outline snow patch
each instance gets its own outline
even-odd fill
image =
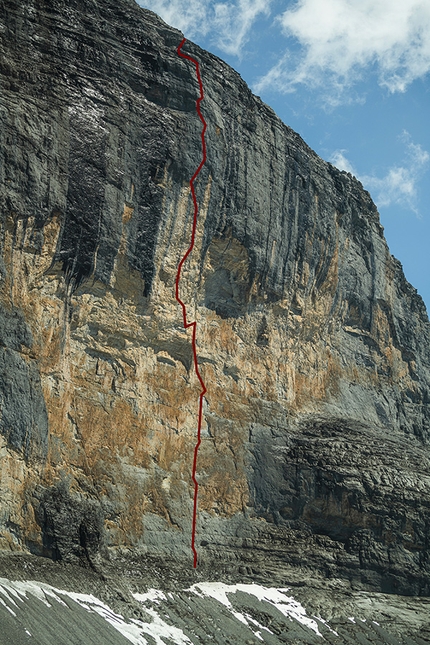
[[[134,645],[149,645],[144,633],[150,635],[157,645],[165,645],[164,638],[169,638],[178,645],[188,645],[192,643],[181,629],[169,625],[159,617],[155,610],[146,610],[153,620],[148,623],[138,620],[126,621],[122,615],[116,613],[107,605],[93,595],[70,592],[54,588],[44,583],[12,581],[0,578],[0,593],[19,610],[16,600],[23,602],[29,593],[45,604],[49,609],[53,606],[47,599],[53,599],[64,606],[69,607],[62,598],[67,597],[89,612],[98,614]],[[142,598],[156,601],[165,598],[164,594],[155,590],[151,590],[146,594],[141,594]],[[11,613],[16,617],[15,613],[0,596],[0,602]],[[22,609],[25,611],[25,604]]]
[[[322,637],[315,620],[307,616],[305,608],[291,596],[286,596],[284,592],[290,591],[287,589],[267,588],[257,584],[243,584],[229,585],[218,582],[211,583],[197,583],[188,590],[198,595],[210,597],[216,600],[228,608],[237,617],[229,600],[227,594],[233,594],[239,591],[255,596],[258,600],[267,602],[276,608],[285,616],[291,620],[295,620],[313,631],[318,635]],[[246,619],[241,613],[241,618]]]
[[[192,641],[181,629],[169,624],[161,615],[163,602],[176,601],[176,594],[171,592],[165,593],[156,589],[150,589],[145,593],[134,594],[134,598],[144,606],[149,618],[148,622],[138,619],[127,620],[93,595],[71,592],[55,588],[47,584],[30,581],[10,581],[0,577],[0,603],[16,618],[18,611],[25,611],[25,599],[30,595],[35,597],[50,609],[55,601],[67,607],[66,597],[91,613],[96,613],[112,626],[134,645],[148,645],[147,635],[157,645],[165,645],[166,641],[173,642],[177,645],[192,645]],[[295,620],[322,638],[317,621],[325,626],[333,633],[337,635],[323,619],[317,616],[312,617],[308,616],[304,607],[288,593],[289,588],[269,588],[256,584],[242,584],[230,585],[218,582],[195,583],[191,588],[183,590],[203,598],[211,598],[225,607],[235,619],[247,626],[258,640],[264,641],[263,632],[272,634],[270,629],[262,625],[249,614],[236,611],[230,600],[232,594],[243,592],[273,606],[291,621]],[[351,622],[355,623],[355,618],[348,618]],[[26,634],[31,635],[27,629]]]
[[[143,594],[133,594],[133,597],[138,601],[142,603],[148,601],[158,603],[162,600],[166,600],[166,596],[162,591],[154,589],[149,589],[147,593]]]

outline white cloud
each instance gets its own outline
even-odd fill
[[[209,8],[210,2],[207,0],[137,0],[141,6],[151,10],[160,15],[165,22],[174,27],[180,30],[188,37],[192,37],[200,33],[203,37],[208,33],[210,25],[209,16]]]
[[[214,5],[215,13],[215,17],[214,26],[218,33],[217,45],[226,53],[239,56],[243,46],[247,40],[248,36],[253,24],[258,16],[262,14],[268,15],[270,12],[269,8],[270,0],[238,0],[237,4],[229,3],[218,3]]]
[[[237,0],[233,2],[214,2],[210,0],[138,0],[139,4],[159,14],[165,22],[181,30],[187,38],[204,37],[210,33],[213,43],[225,53],[240,56],[255,21],[262,14],[267,15],[271,12],[269,8],[272,0]]]
[[[285,35],[296,39],[301,47],[298,54],[285,55],[256,85],[256,92],[271,87],[284,92],[294,91],[298,84],[303,84],[312,87],[329,87],[333,95],[332,102],[337,102],[343,91],[359,79],[364,70],[376,71],[379,84],[392,92],[403,92],[412,81],[427,74],[430,69],[430,0],[298,0],[294,6],[288,9],[277,19]]]
[[[355,175],[372,195],[375,202],[379,208],[387,207],[393,204],[401,205],[413,211],[418,215],[417,205],[417,185],[430,160],[430,154],[419,145],[412,142],[409,134],[405,131],[400,137],[406,148],[404,164],[389,168],[385,176],[379,177],[372,175],[359,175],[345,155],[346,150],[337,150],[331,155],[330,162],[340,169]]]
[[[344,153],[347,152],[345,149],[340,149],[335,151],[334,151],[330,158],[330,162],[340,170],[348,172],[354,175],[356,175],[355,171],[353,167],[347,158],[346,158]]]
[[[375,195],[375,200],[379,207],[387,207],[394,203],[405,205],[415,211],[416,187],[416,178],[412,170],[405,167],[391,167],[385,177],[379,178],[372,176],[365,176],[361,177],[361,181],[365,184],[366,188]]]

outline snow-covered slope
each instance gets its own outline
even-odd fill
[[[341,644],[345,643],[406,644],[426,644],[424,619],[420,630],[419,615],[425,616],[430,606],[428,600],[416,599],[414,640],[391,621],[387,612],[384,619],[374,620],[364,617],[370,594],[360,593],[362,602],[354,602],[360,617],[347,615],[329,621],[308,611],[288,588],[270,588],[255,584],[238,584],[232,585],[216,582],[197,583],[187,589],[169,592],[154,589],[132,595],[142,608],[134,617],[125,618],[92,594],[66,591],[41,582],[29,581],[11,581],[0,577],[0,645],[93,645],[204,645],[209,643],[247,645],[292,643],[301,644],[326,643]],[[373,593],[374,610],[383,616],[382,606],[387,597]]]

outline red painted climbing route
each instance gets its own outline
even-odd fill
[[[194,485],[194,497],[192,523],[192,529],[191,548],[193,552],[193,565],[196,569],[198,556],[195,546],[196,525],[197,515],[198,483],[196,477],[198,452],[201,442],[201,432],[203,413],[203,399],[207,389],[199,370],[197,354],[196,339],[196,331],[197,325],[196,321],[190,322],[187,321],[187,312],[185,303],[181,299],[179,293],[179,288],[182,268],[188,257],[194,248],[197,225],[198,213],[198,205],[195,193],[194,182],[206,161],[206,152],[205,133],[207,125],[201,112],[200,104],[204,97],[203,86],[201,78],[199,65],[198,61],[181,51],[186,39],[184,38],[178,47],[177,52],[179,56],[192,62],[195,66],[200,92],[200,96],[196,102],[196,110],[203,125],[201,134],[202,146],[202,160],[189,182],[194,206],[194,212],[190,244],[188,249],[182,258],[179,264],[176,279],[176,299],[182,308],[183,318],[183,324],[185,329],[192,328],[192,345],[194,360],[194,366],[196,374],[201,386],[201,392],[199,398],[197,433],[197,438],[194,451],[192,470],[192,478]]]

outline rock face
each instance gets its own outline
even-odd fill
[[[1,0],[0,187],[1,240],[0,329],[0,548],[24,550],[62,560],[78,558],[92,562],[122,546],[162,557],[167,553],[191,565],[192,467],[199,387],[192,365],[191,336],[183,330],[181,312],[174,295],[177,266],[188,246],[193,212],[188,182],[201,160],[201,124],[194,106],[199,93],[194,66],[176,54],[182,35],[130,0]],[[205,93],[202,110],[207,121],[207,160],[195,184],[200,208],[195,249],[183,269],[180,289],[191,319],[196,319],[199,365],[206,384],[203,437],[198,460],[199,508],[197,531],[200,561],[268,573],[292,564],[386,592],[430,594],[430,490],[429,457],[430,327],[424,304],[387,248],[375,205],[358,180],[323,161],[249,89],[234,70],[188,41],[183,49],[199,60]]]

